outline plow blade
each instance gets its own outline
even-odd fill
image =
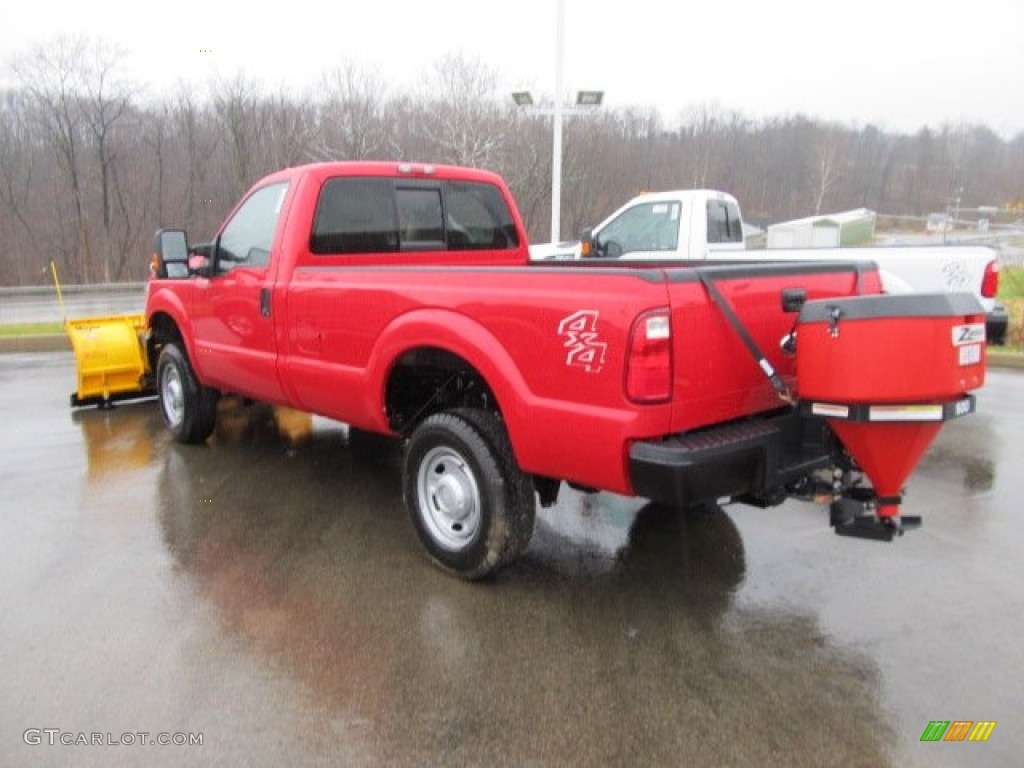
[[[146,326],[146,319],[142,314],[74,319],[66,321],[65,327],[73,348],[77,366],[77,389],[70,397],[71,407],[94,405],[108,408],[113,401],[153,396],[155,392],[152,387],[144,337]]]

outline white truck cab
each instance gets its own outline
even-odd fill
[[[630,200],[594,228],[585,230],[580,241],[530,245],[531,257],[535,260],[555,259],[600,258],[643,260],[660,259],[704,259],[720,252],[734,253],[744,250],[744,228],[738,202],[733,196],[717,190],[697,189],[642,194]]]
[[[585,232],[581,245],[581,252],[589,247],[590,252],[582,255],[594,257],[633,259],[679,258],[685,253],[687,259],[706,259],[723,252],[730,256],[744,249],[744,231],[739,205],[735,198],[723,192],[702,189],[644,194],[632,199],[595,228],[588,239]]]

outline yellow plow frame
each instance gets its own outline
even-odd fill
[[[67,320],[55,265],[51,261],[51,269],[64,319],[64,328],[70,340],[77,364],[77,390],[71,394],[70,403],[72,407],[91,405],[108,408],[114,400],[134,399],[156,395],[151,380],[151,374],[146,347],[146,318],[141,314],[91,317]]]

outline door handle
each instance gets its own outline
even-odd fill
[[[260,308],[261,316],[266,317],[270,317],[271,313],[271,288],[262,288],[260,292]]]

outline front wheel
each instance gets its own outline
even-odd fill
[[[184,352],[175,344],[167,344],[162,350],[158,359],[156,375],[158,395],[163,419],[176,441],[183,443],[200,443],[206,440],[214,430],[216,418],[217,392],[199,383]]]
[[[530,479],[518,468],[505,430],[495,413],[472,409],[461,409],[432,415],[415,430],[407,446],[404,469],[404,498],[419,537],[433,559],[444,569],[468,580],[481,578],[510,563],[524,551],[532,535],[535,512],[534,490]]]

